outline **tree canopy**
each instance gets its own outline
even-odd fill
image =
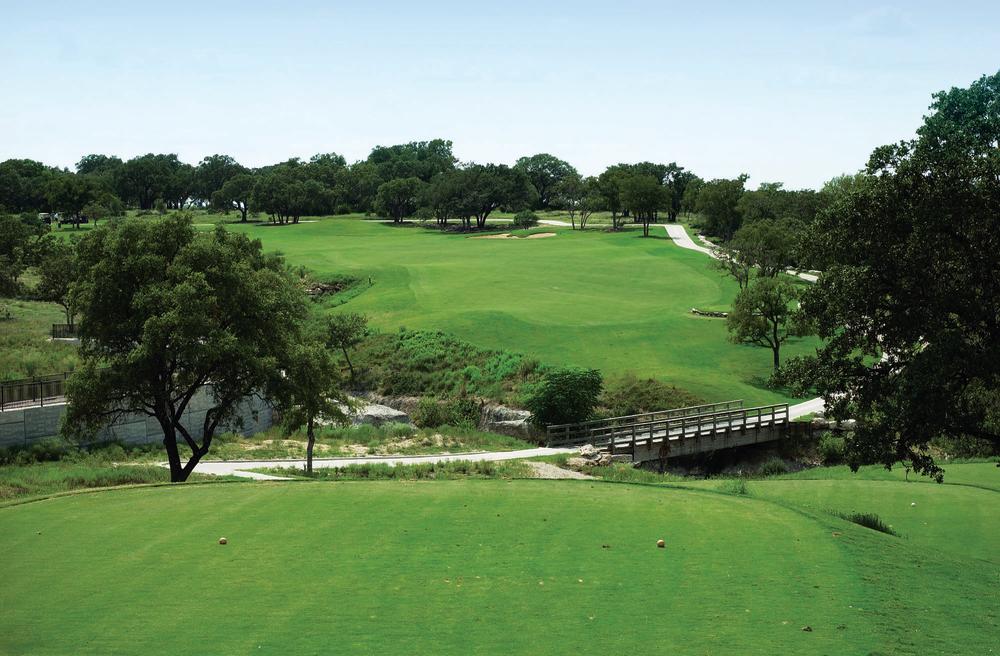
[[[171,215],[158,222],[128,219],[93,230],[81,239],[77,250],[80,273],[73,290],[73,306],[79,311],[80,365],[67,382],[68,405],[63,430],[68,437],[84,441],[123,413],[154,417],[162,429],[172,481],[185,481],[208,450],[216,433],[236,420],[238,407],[249,395],[272,392],[299,338],[307,310],[303,294],[279,257],[263,254],[260,242],[220,227],[210,233],[196,233],[189,216]],[[206,388],[212,403],[196,426],[182,421],[194,395]],[[182,462],[182,446],[190,455]]]
[[[829,415],[859,422],[846,446],[852,467],[865,462],[893,463],[908,459],[919,472],[940,475],[925,447],[938,436],[976,438],[996,445],[1000,439],[1000,257],[1000,73],[980,79],[970,86],[936,94],[928,115],[912,140],[877,148],[871,156],[861,184],[850,183],[820,215],[812,232],[812,245],[828,264],[818,284],[804,294],[803,309],[815,322],[826,343],[801,369],[800,379],[817,388],[826,400]]]

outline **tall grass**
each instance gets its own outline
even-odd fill
[[[898,537],[900,535],[888,525],[875,513],[863,513],[857,512],[847,513],[835,512],[834,514],[846,520],[870,529]]]
[[[308,475],[300,468],[265,468],[258,471],[281,476],[300,476],[320,480],[447,480],[471,478],[483,479],[504,478],[531,478],[532,469],[523,462],[517,461],[490,462],[484,461],[452,461],[448,462],[392,465],[384,463],[364,463],[341,468],[321,468]]]

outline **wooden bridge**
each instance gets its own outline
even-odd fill
[[[745,408],[742,400],[723,402],[572,424],[552,425],[547,427],[547,446],[574,446],[590,444],[608,451],[613,455],[631,455],[634,462],[663,459],[780,440],[792,434],[807,433],[811,428],[811,424],[790,422],[788,403]]]

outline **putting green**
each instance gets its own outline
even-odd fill
[[[0,604],[0,652],[15,654],[189,654],[194,653],[537,654],[692,653],[697,654],[886,653],[984,653],[996,634],[995,567],[982,561],[920,551],[903,540],[765,501],[696,491],[582,481],[442,481],[421,483],[329,483],[188,485],[82,494],[0,509],[0,542],[4,555]]]
[[[725,309],[737,292],[735,283],[713,270],[705,254],[679,248],[657,227],[651,239],[641,239],[641,231],[612,233],[551,228],[556,236],[544,239],[477,239],[412,227],[398,227],[356,219],[331,219],[291,226],[229,226],[261,239],[266,249],[281,251],[291,263],[304,265],[321,275],[354,274],[375,284],[342,307],[367,314],[374,325],[387,331],[399,328],[444,330],[480,346],[518,351],[555,365],[569,364],[598,368],[610,376],[628,371],[665,380],[711,401],[741,397],[751,403],[770,403],[787,399],[752,382],[770,375],[770,350],[728,343],[725,321],[691,315],[691,307]],[[811,350],[813,341],[797,339],[786,348],[784,357]]]

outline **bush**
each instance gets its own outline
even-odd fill
[[[817,448],[819,457],[824,465],[832,465],[844,463],[845,451],[845,445],[844,438],[836,435],[830,432],[821,435]]]
[[[701,404],[703,400],[687,391],[651,378],[641,379],[632,373],[627,373],[609,383],[600,398],[600,414],[610,417],[639,414]]]
[[[532,414],[532,421],[540,426],[580,422],[592,418],[603,387],[603,382],[600,371],[569,368],[548,372],[541,382],[530,389],[524,401],[525,406]]]
[[[719,487],[719,491],[727,494],[731,494],[739,496],[749,496],[750,492],[746,480],[743,478],[736,478],[738,479],[727,480],[723,481]]]
[[[787,464],[781,458],[775,457],[771,457],[760,465],[758,469],[758,474],[765,477],[783,474],[788,472]]]
[[[537,226],[539,221],[538,216],[533,212],[526,210],[514,214],[512,226],[515,228],[525,229]]]
[[[481,412],[480,405],[476,400],[468,397],[450,399],[442,402],[432,397],[426,397],[421,399],[413,415],[413,420],[418,426],[434,428],[445,425],[468,428],[475,428],[478,424]]]

